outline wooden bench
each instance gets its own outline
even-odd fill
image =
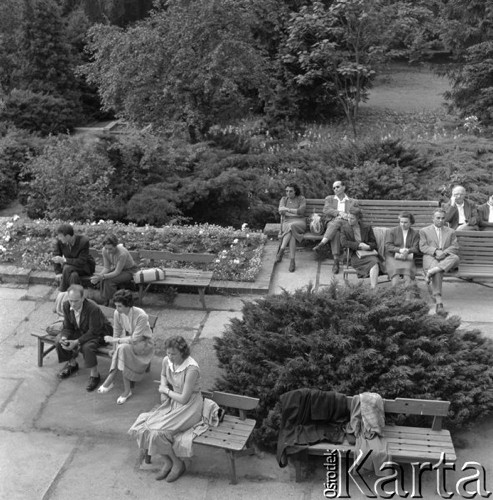
[[[493,280],[493,232],[485,231],[456,231],[459,244],[459,254],[460,258],[458,270],[454,275],[459,278],[470,281]]]
[[[363,214],[362,221],[375,227],[393,227],[398,225],[398,214],[403,211],[409,211],[414,215],[415,219],[414,229],[419,229],[432,223],[433,210],[439,207],[438,201],[426,200],[358,200],[358,202]],[[306,199],[306,214],[307,218],[315,213],[322,214],[324,203],[324,199]],[[279,233],[280,227],[280,223],[268,223],[264,229],[264,233],[270,236],[275,236]],[[304,234],[304,240],[311,241],[318,241],[322,239],[323,235],[316,235],[308,232]]]
[[[37,356],[38,358],[38,367],[42,367],[44,358],[52,351],[55,349],[55,344],[56,336],[46,333],[37,333],[35,332],[30,334],[37,338],[38,348]],[[109,353],[113,349],[109,346],[101,346],[96,353],[99,356],[109,358],[111,357]],[[115,309],[103,306],[99,306],[107,318],[113,323],[113,320]],[[150,327],[152,331],[154,330],[158,317],[154,315],[148,315]],[[45,343],[50,346],[45,351]]]
[[[188,253],[177,254],[166,251],[144,250],[139,250],[140,259],[146,261],[146,267],[159,267],[165,271],[165,279],[148,283],[139,283],[139,302],[141,305],[144,296],[151,286],[180,286],[197,288],[202,306],[205,310],[205,291],[210,285],[214,272],[195,269],[179,268],[168,268],[162,265],[169,261],[174,261],[209,264],[217,257],[213,254],[186,254]]]
[[[202,391],[203,396],[211,399],[217,403],[220,407],[232,409],[238,412],[240,416],[234,416],[226,413],[221,423],[216,427],[211,427],[203,434],[194,439],[194,443],[213,447],[217,448],[224,449],[230,460],[230,474],[231,484],[237,484],[236,466],[235,461],[238,457],[254,454],[254,450],[250,445],[249,440],[254,428],[256,424],[256,420],[246,418],[246,411],[253,410],[258,406],[259,399],[250,397],[217,391],[211,392]]]
[[[388,444],[388,451],[394,461],[402,463],[421,462],[437,463],[440,459],[442,453],[446,453],[447,462],[455,462],[457,458],[449,430],[442,429],[442,419],[447,416],[450,404],[451,403],[447,401],[397,398],[394,400],[384,399],[385,414],[395,414],[416,415],[433,417],[431,428],[391,425],[386,425],[383,430],[383,436]],[[309,446],[305,453],[309,455],[324,455],[329,450],[336,450],[347,451],[354,458],[355,446],[350,444],[345,437],[344,443],[338,444],[323,442]],[[293,459],[296,472],[296,481],[303,480],[303,460],[296,459],[294,454]],[[348,410],[351,408],[352,397],[347,397]],[[292,447],[291,451],[295,451],[297,447]]]
[[[224,409],[225,408],[233,409],[240,414],[237,416],[230,415],[226,412],[222,420],[217,427],[211,427],[204,433],[194,438],[193,443],[223,449],[229,457],[230,463],[230,474],[231,484],[237,484],[236,463],[236,458],[247,455],[254,454],[254,449],[249,444],[250,437],[256,424],[255,420],[246,418],[246,411],[253,410],[258,406],[259,399],[240,395],[216,391],[202,391],[203,397],[211,399]],[[151,457],[145,452],[145,463],[151,463]]]

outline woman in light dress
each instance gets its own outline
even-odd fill
[[[154,351],[154,345],[148,317],[145,311],[133,305],[133,294],[127,290],[119,290],[113,295],[116,309],[114,315],[113,336],[104,336],[106,342],[113,345],[114,349],[109,375],[97,392],[103,394],[109,392],[114,386],[114,379],[118,371],[122,372],[124,387],[124,391],[117,400],[117,404],[124,404],[132,395],[131,384],[140,381],[148,370]]]
[[[152,411],[140,415],[129,430],[129,434],[136,437],[140,449],[150,456],[158,454],[164,455],[164,466],[155,479],[172,482],[179,478],[185,471],[185,463],[178,454],[181,447],[175,445],[175,437],[199,423],[202,419],[203,401],[199,386],[200,372],[198,364],[190,355],[190,349],[186,341],[180,336],[175,336],[167,339],[165,343],[166,355],[163,360],[159,391],[161,395],[161,405]]]

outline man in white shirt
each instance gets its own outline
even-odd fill
[[[436,314],[445,315],[442,299],[442,285],[444,273],[457,266],[459,262],[459,247],[456,235],[454,230],[444,225],[446,215],[445,211],[441,209],[437,209],[433,215],[433,224],[420,230],[420,239],[419,248],[423,255],[423,267],[426,283],[431,284],[432,292],[432,296],[436,303]]]
[[[477,209],[475,204],[465,199],[466,195],[466,189],[462,186],[458,185],[453,188],[450,201],[442,206],[446,213],[445,222],[447,224],[453,229],[457,231],[468,230],[478,230],[478,218]]]
[[[481,231],[493,231],[493,194],[489,196],[488,202],[484,204],[477,207],[478,213],[478,224]]]
[[[313,248],[314,252],[318,250],[330,240],[332,254],[334,261],[332,270],[333,274],[339,273],[341,248],[340,239],[340,230],[343,223],[348,220],[348,215],[351,208],[359,206],[357,200],[348,197],[345,191],[345,185],[342,181],[338,180],[333,183],[333,187],[335,194],[327,196],[325,200],[322,219],[326,225],[326,230],[320,243]]]

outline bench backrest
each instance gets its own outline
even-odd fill
[[[101,309],[105,316],[107,318],[111,321],[113,320],[115,309],[113,308],[108,307],[100,305],[99,308]],[[149,324],[152,332],[154,330],[158,317],[159,316],[152,315],[148,315]]]
[[[166,251],[148,250],[139,250],[140,259],[146,259],[150,261],[152,266],[154,261],[176,261],[202,263],[210,263],[217,257],[213,254],[203,253],[174,253]]]
[[[255,409],[259,403],[259,399],[245,396],[217,391],[202,391],[202,395],[214,401],[221,406],[239,410],[240,418],[245,421],[247,411]]]
[[[400,398],[399,398],[394,399],[384,399],[384,407],[385,413],[430,416],[434,417],[432,425],[432,430],[441,430],[442,424],[442,418],[447,416],[450,405],[449,401]],[[347,396],[348,409],[350,409],[353,397],[351,396]]]
[[[415,216],[415,222],[414,227],[418,229],[430,225],[432,222],[433,210],[439,207],[438,201],[426,200],[357,200],[363,213],[363,221],[373,226],[384,227],[393,227],[398,225],[398,216],[401,211],[410,211]],[[324,203],[324,199],[306,199],[306,212],[307,216],[316,213],[322,214]]]
[[[456,234],[458,239],[460,252],[460,265],[472,264],[476,266],[493,267],[493,232],[485,231],[486,232],[476,231],[457,231]]]

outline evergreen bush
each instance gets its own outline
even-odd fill
[[[288,391],[304,387],[338,391],[347,395],[353,395],[366,391],[378,392],[384,398],[410,398],[450,400],[451,406],[447,422],[450,427],[461,427],[473,423],[493,410],[493,370],[491,366],[493,343],[476,331],[463,331],[457,316],[446,319],[430,314],[427,303],[422,299],[403,300],[403,289],[379,289],[376,293],[363,286],[341,286],[334,282],[328,288],[316,293],[310,287],[267,297],[243,305],[243,319],[232,319],[222,338],[215,338],[215,347],[224,378],[218,382],[218,389],[260,398],[257,420],[256,438],[261,445],[271,449],[276,443],[280,413],[279,396]]]

